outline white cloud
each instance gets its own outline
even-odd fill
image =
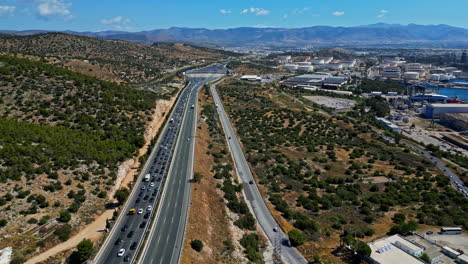
[[[222,14],[229,14],[233,12],[230,10],[221,9],[218,11]]]
[[[101,24],[106,25],[126,25],[131,23],[131,20],[129,19],[127,19],[121,16],[117,16],[117,17],[109,19],[102,19],[100,22]]]
[[[307,7],[301,9],[297,9],[297,8],[292,11],[292,13],[293,15],[302,14],[311,9]]]
[[[285,19],[289,18],[288,17],[288,14],[283,14],[282,18]]]
[[[15,6],[0,6],[0,17],[8,16],[12,15],[16,8]]]
[[[72,4],[64,0],[37,0],[36,2],[38,3],[37,10],[40,17],[48,19],[48,18],[57,17],[62,17],[68,19],[69,19],[73,17],[70,10],[71,5]]]
[[[257,15],[267,15],[271,12],[270,11],[262,8],[258,8],[250,7],[252,8],[245,9],[241,11],[241,14],[245,14],[250,13]]]
[[[387,10],[384,9],[380,10],[378,15],[376,16],[379,18],[383,18],[390,12]]]
[[[333,16],[341,16],[345,15],[345,12],[341,11],[337,11],[333,13],[332,12]]]

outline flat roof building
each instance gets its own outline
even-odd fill
[[[436,119],[440,118],[441,114],[448,113],[468,113],[468,104],[460,104],[451,103],[447,104],[431,104],[424,106],[423,111],[425,117],[428,118],[436,118]]]
[[[398,263],[411,264],[423,264],[423,262],[416,257],[421,255],[424,249],[410,242],[398,235],[394,235],[383,239],[377,240],[368,244],[371,249],[370,262],[376,264],[394,264]]]

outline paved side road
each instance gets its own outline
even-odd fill
[[[279,229],[277,233],[273,229],[278,225],[268,209],[257,187],[237,137],[235,133],[216,90],[216,83],[210,87],[215,102],[217,106],[217,110],[220,118],[235,165],[236,170],[244,186],[245,198],[250,207],[253,211],[258,223],[272,245],[274,245],[279,240],[281,245],[281,257],[284,263],[293,264],[297,264],[308,263],[296,248],[289,246],[289,241],[287,236]],[[250,181],[254,184],[249,184]]]
[[[462,180],[451,170],[439,159],[423,149],[407,143],[402,140],[400,143],[413,150],[420,153],[424,156],[432,161],[450,180],[454,187],[466,197],[468,197],[468,189],[464,184]],[[380,134],[383,138],[392,143],[395,143],[394,139],[383,134]]]

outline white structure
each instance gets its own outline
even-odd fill
[[[468,264],[468,255],[463,254],[463,255],[458,256],[457,260],[456,258],[456,263],[461,264]]]
[[[289,56],[279,56],[277,57],[277,61],[282,64],[291,62],[291,56],[287,55]]]
[[[322,58],[315,58],[310,60],[311,64],[315,65],[324,64],[325,64],[325,60]]]
[[[452,75],[456,77],[463,76],[463,72],[458,70],[456,71],[455,71],[451,74],[454,74]]]
[[[407,63],[405,66],[406,72],[418,72],[420,77],[425,76],[425,70],[423,65],[419,63]]]
[[[287,64],[282,67],[286,70],[289,70],[293,71],[298,69],[298,65],[292,64]]]
[[[333,62],[334,57],[324,57],[323,59],[325,64],[327,64],[331,63],[332,60]]]
[[[459,256],[461,255],[461,253],[447,246],[444,246],[442,250],[443,253],[449,257],[455,259]]]
[[[404,79],[407,80],[418,80],[420,75],[419,72],[405,72],[404,75]]]
[[[429,80],[434,81],[440,81],[441,77],[441,74],[431,74],[429,78]]]
[[[405,59],[400,57],[397,57],[393,58],[389,58],[384,60],[383,63],[383,64],[390,65],[398,65],[406,63]]]
[[[307,65],[311,65],[311,62],[305,61],[301,61],[303,62],[296,62],[296,64],[300,66]]]
[[[430,105],[425,105],[422,110],[422,112],[426,118],[439,118],[441,114],[446,113],[468,113],[468,104],[428,104]]]
[[[343,64],[339,63],[334,63],[332,64],[328,64],[318,65],[314,66],[318,69],[324,69],[335,70],[339,70],[343,69]]]
[[[257,81],[261,82],[262,78],[261,76],[255,75],[244,75],[239,79],[243,80],[252,81]]]
[[[300,71],[312,72],[314,70],[314,66],[310,65],[301,65],[296,69]]]
[[[393,131],[394,132],[401,133],[401,128],[393,123],[384,118],[376,118],[376,120],[380,122],[382,124],[388,129]],[[399,248],[405,248],[405,244],[400,244],[402,243],[398,242]],[[409,241],[402,239],[407,242],[413,245],[412,243],[408,242]],[[412,253],[411,253],[411,254],[415,255]],[[422,250],[421,253],[422,255]]]
[[[356,66],[357,60],[354,59],[350,60],[344,60],[339,62],[342,64],[343,68],[352,68]]]
[[[421,264],[425,263],[421,261],[416,257],[421,255],[424,249],[406,240],[398,235],[393,235],[393,236],[378,240],[372,242],[368,244],[372,251],[370,257],[372,263],[385,264],[395,264],[399,263],[410,264]]]
[[[378,91],[374,91],[370,93],[370,95],[375,97],[376,96],[381,96],[382,94],[382,92]]]
[[[388,67],[384,68],[381,75],[386,78],[400,78],[401,76],[401,69],[398,67]]]

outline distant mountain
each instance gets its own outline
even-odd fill
[[[461,28],[444,25],[417,25],[413,24],[405,25],[379,23],[365,26],[347,27],[317,26],[302,28],[261,28],[245,27],[225,29],[185,28],[175,27],[167,29],[158,29],[149,31],[133,32],[114,31],[94,32],[66,32],[73,34],[104,38],[126,40],[149,45],[155,42],[179,42],[197,44],[225,46],[256,46],[260,45],[279,46],[326,45],[399,45],[417,44],[429,46],[436,45],[451,45],[455,44],[468,46],[468,29]],[[45,32],[38,30],[29,31],[0,31],[0,33],[23,35],[41,33]]]

